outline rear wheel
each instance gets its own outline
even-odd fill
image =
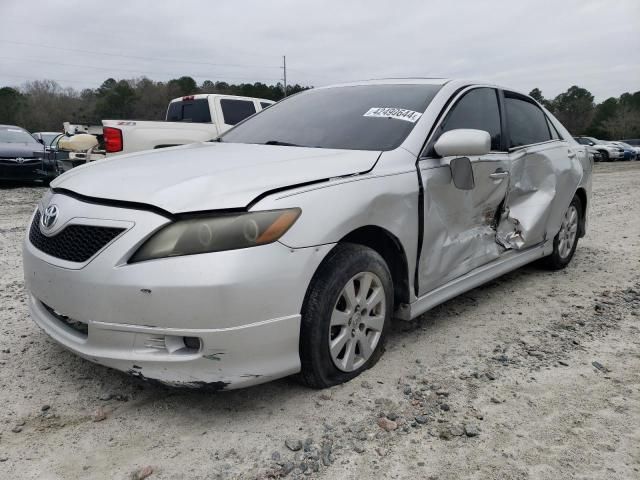
[[[353,244],[338,244],[317,271],[311,283],[303,306],[300,343],[300,355],[302,366],[301,378],[309,387],[322,388],[349,381],[375,364],[383,353],[385,337],[393,309],[393,283],[388,267],[382,257],[370,248]]]
[[[570,262],[575,252],[578,241],[578,233],[582,216],[582,206],[579,197],[574,196],[571,203],[563,216],[560,230],[553,240],[553,253],[544,259],[544,264],[549,268],[553,270],[557,270],[565,268]]]

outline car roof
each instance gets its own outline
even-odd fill
[[[341,83],[318,87],[316,89],[369,85],[414,85],[419,84],[441,86],[446,86],[455,90],[468,86],[472,86],[476,85],[510,91],[531,98],[529,94],[515,88],[494,84],[495,83],[475,79],[436,77],[396,77],[392,78],[381,78]]]
[[[0,128],[12,128],[19,129],[24,131],[28,131],[22,127],[14,125],[10,125],[0,124]]]
[[[199,93],[201,94],[187,95],[180,97],[176,97],[169,102],[172,103],[183,101],[186,97],[190,100],[206,99],[210,97],[218,97],[230,99],[235,100],[246,100],[250,101],[257,100],[261,102],[267,102],[272,104],[276,102],[275,101],[267,99],[255,97],[250,97],[226,94],[219,94],[203,93]]]

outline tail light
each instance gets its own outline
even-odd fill
[[[192,101],[196,98],[195,97],[194,95],[190,95],[188,96],[184,96],[182,97],[182,101]]]
[[[103,127],[103,135],[106,153],[113,153],[118,152],[123,150],[123,146],[122,131],[119,129],[111,127]]]

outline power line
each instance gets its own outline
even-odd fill
[[[53,49],[59,51],[66,51],[79,53],[83,53],[113,57],[128,58],[138,60],[146,60],[181,63],[194,64],[221,67],[244,68],[262,68],[279,69],[280,66],[251,64],[229,64],[204,62],[195,60],[179,59],[164,57],[152,57],[132,55],[120,54],[72,48],[54,46],[7,40],[0,40],[0,42],[32,47]]]

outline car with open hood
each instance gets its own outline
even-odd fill
[[[361,82],[318,88],[296,94],[239,123],[215,141],[115,157],[75,168],[57,178],[35,208],[24,243],[23,260],[29,307],[34,320],[52,339],[84,358],[144,378],[178,386],[204,386],[216,390],[244,387],[297,373],[308,386],[322,388],[350,380],[374,365],[381,355],[391,320],[411,321],[439,303],[537,259],[553,270],[567,267],[586,228],[590,204],[592,160],[554,116],[527,95],[489,83],[440,79],[398,79]]]

